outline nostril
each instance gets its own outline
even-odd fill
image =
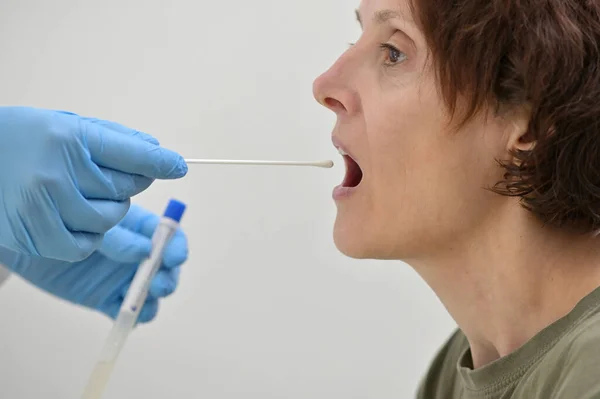
[[[347,111],[344,105],[339,101],[333,98],[329,97],[328,97],[323,100],[325,106],[326,106],[335,112],[343,111]]]

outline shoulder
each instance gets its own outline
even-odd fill
[[[469,347],[468,341],[462,331],[457,329],[446,342],[439,351],[435,357],[421,383],[417,397],[420,399],[428,399],[447,398],[448,392],[452,392],[457,381],[458,376],[457,365],[461,357]]]
[[[558,398],[573,398],[600,399],[600,312],[592,316],[573,328],[569,333],[565,334],[541,362],[541,370],[547,378],[551,394]]]
[[[592,365],[596,366],[600,365],[600,313],[596,313],[591,317],[586,319],[581,323],[575,327],[561,339],[557,346],[564,356],[564,366],[571,366],[566,368],[566,371],[570,370],[579,369],[584,372],[584,365]],[[593,372],[600,377],[600,368],[596,368]]]

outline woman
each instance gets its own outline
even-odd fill
[[[347,161],[346,179],[333,193],[339,210],[334,232],[337,248],[350,257],[404,260],[415,268],[441,299],[459,327],[435,359],[419,391],[418,398],[600,398],[600,244],[596,238],[600,222],[600,2],[588,0],[363,0],[357,13],[363,34],[314,85],[315,98],[338,116],[332,139]]]

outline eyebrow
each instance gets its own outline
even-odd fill
[[[392,19],[398,18],[401,19],[405,19],[403,15],[396,11],[387,9],[381,10],[376,12],[373,19],[377,24],[383,24]],[[357,20],[362,27],[363,24],[359,10],[356,8],[355,12]]]

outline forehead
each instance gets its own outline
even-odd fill
[[[407,23],[414,24],[414,20],[411,8],[411,0],[362,0],[357,11],[359,14],[361,19],[365,25],[369,24],[372,20],[376,19],[389,18],[393,12],[393,14]]]

